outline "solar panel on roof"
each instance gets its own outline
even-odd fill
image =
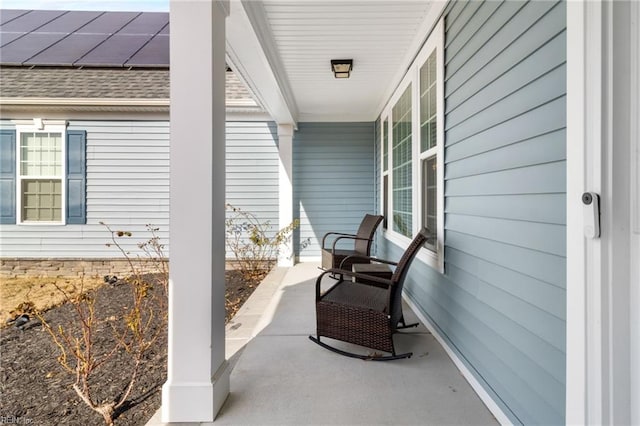
[[[66,12],[62,11],[39,11],[32,11],[2,25],[2,30],[8,32],[30,32],[53,20]]]
[[[71,33],[77,30],[99,16],[103,12],[87,11],[71,11],[44,25],[36,30],[38,32],[52,32]]]
[[[157,35],[152,39],[125,64],[127,66],[169,66],[170,55],[169,54],[169,45],[170,43],[168,35]]]
[[[118,31],[136,17],[140,13],[134,12],[107,12],[102,15],[79,30],[78,33],[93,33],[112,34]]]
[[[9,9],[5,10],[0,10],[0,25],[2,25],[7,22],[17,17],[26,13],[28,13],[28,10],[22,10]]]
[[[12,42],[2,49],[1,56],[1,60],[3,64],[7,64],[18,65],[23,63],[29,59],[47,48],[64,37],[64,34],[45,34],[31,33]]]
[[[75,63],[77,65],[94,65],[98,64],[106,66],[123,66],[125,62],[141,48],[150,38],[150,36],[144,35],[122,35],[116,34],[97,47]]]
[[[27,33],[22,32],[18,33],[19,32],[14,32],[10,33],[0,32],[0,47],[1,47],[13,41]],[[0,57],[2,53],[0,50]],[[1,56],[0,59],[1,61]]]
[[[169,67],[169,13],[139,12],[26,11],[10,14],[15,18],[0,26],[0,63],[5,65],[92,66],[120,67],[125,66],[150,66]],[[153,39],[159,33],[163,34],[161,38]]]
[[[24,64],[31,65],[64,65],[71,66],[80,58],[89,52],[106,39],[109,36],[105,34],[71,34],[54,45],[28,60]]]
[[[147,34],[154,35],[164,27],[169,22],[169,18],[168,14],[154,13],[141,13],[139,16],[121,30],[118,34]]]

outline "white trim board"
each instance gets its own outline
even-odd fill
[[[586,138],[588,134],[585,130],[585,104],[587,81],[586,69],[588,48],[586,41],[585,32],[587,25],[585,8],[589,5],[581,2],[568,2],[567,7],[567,74],[572,76],[567,82],[567,203],[567,218],[576,218],[567,222],[567,296],[566,319],[566,359],[571,359],[566,368],[566,392],[565,405],[566,409],[565,420],[567,424],[585,424],[587,417],[586,390],[587,370],[586,347],[587,333],[585,321],[587,316],[585,278],[586,280],[586,266],[585,262],[586,244],[583,234],[583,207],[573,201],[584,190]]]

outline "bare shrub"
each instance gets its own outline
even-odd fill
[[[273,266],[282,247],[290,245],[290,239],[293,232],[299,225],[298,218],[274,233],[270,221],[261,222],[254,214],[243,210],[230,204],[226,204],[227,213],[226,224],[226,247],[235,257],[238,268],[246,279],[254,279],[259,276],[265,275]]]
[[[166,299],[168,284],[168,268],[162,245],[156,233],[159,229],[148,225],[147,228],[153,237],[137,245],[145,255],[134,257],[121,246],[119,239],[132,236],[130,232],[113,230],[107,225],[103,224],[111,234],[111,241],[107,246],[115,246],[128,259],[131,275],[122,280],[117,280],[118,285],[126,286],[131,295],[130,307],[124,308],[120,317],[110,322],[111,334],[110,341],[105,350],[99,351],[96,344],[97,338],[105,339],[99,328],[100,322],[95,313],[96,293],[87,293],[81,288],[72,295],[56,284],[57,290],[63,294],[65,301],[72,306],[74,318],[72,323],[53,325],[48,323],[40,311],[35,313],[59,350],[58,362],[67,372],[75,377],[72,387],[84,403],[93,410],[101,415],[107,425],[113,425],[115,419],[123,408],[134,387],[145,355],[166,329],[167,319]],[[126,381],[123,389],[116,395],[98,402],[93,395],[97,392],[91,379],[105,373],[100,368],[118,353],[118,363],[122,359],[122,365],[118,372]],[[155,270],[153,281],[148,274],[150,261]],[[161,327],[153,325],[160,320]]]

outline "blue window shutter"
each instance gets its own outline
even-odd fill
[[[16,224],[16,134],[15,130],[0,130],[0,224]]]
[[[67,131],[67,165],[66,188],[67,197],[66,214],[66,224],[86,224],[86,131]]]

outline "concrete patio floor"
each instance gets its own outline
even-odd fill
[[[422,324],[395,336],[396,351],[400,352],[413,351],[413,356],[409,359],[386,362],[372,362],[344,357],[326,350],[311,342],[307,336],[315,332],[314,291],[315,279],[320,272],[315,263],[303,263],[290,268],[275,268],[227,326],[227,357],[232,365],[230,394],[214,423],[201,423],[220,425],[494,425],[498,423],[461,374],[438,342]],[[368,349],[324,339],[337,346],[367,354]],[[408,322],[419,321],[406,304],[403,311]],[[162,425],[159,411],[146,426]]]

